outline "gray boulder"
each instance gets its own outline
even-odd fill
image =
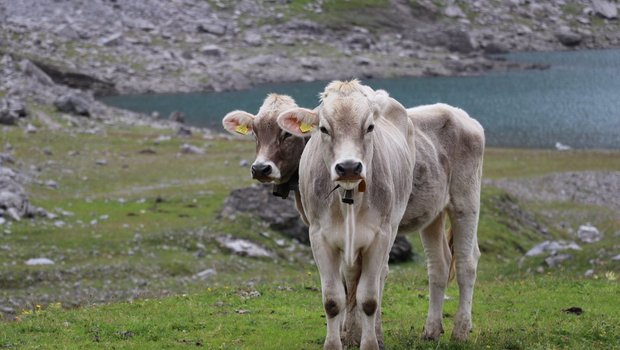
[[[225,23],[220,22],[211,20],[210,22],[206,23],[199,24],[197,27],[197,31],[199,32],[212,34],[217,36],[221,36],[225,34],[226,34],[227,27],[226,27]]]
[[[461,53],[469,53],[473,51],[477,48],[477,43],[473,38],[468,31],[457,29],[454,29],[446,31],[445,36],[445,45],[449,50]]]
[[[55,84],[54,83],[50,76],[47,74],[40,68],[30,60],[25,59],[20,62],[20,68],[26,75],[34,78],[40,83],[47,86],[51,86]]]
[[[604,0],[591,0],[592,7],[595,14],[602,18],[609,19],[618,19],[618,10],[617,5],[613,2],[608,1]]]
[[[509,48],[504,44],[500,42],[494,41],[489,43],[484,46],[484,53],[487,54],[502,54],[507,53],[509,52]]]
[[[444,10],[444,15],[450,18],[464,18],[465,16],[464,12],[462,11],[460,7],[454,4],[449,4]]]
[[[54,105],[57,109],[59,111],[64,113],[75,114],[83,116],[90,117],[91,113],[91,105],[87,98],[76,93],[71,93],[62,95],[54,101]]]
[[[200,52],[205,55],[208,56],[213,56],[217,57],[222,56],[223,52],[222,48],[216,45],[212,44],[208,44],[201,47]]]
[[[308,229],[299,216],[294,203],[293,194],[284,200],[272,194],[272,186],[255,184],[249,187],[233,190],[225,201],[221,213],[223,217],[231,217],[241,213],[258,216],[262,220],[268,224],[270,228],[298,241],[305,244],[309,244]]]
[[[555,37],[565,46],[570,47],[578,46],[582,41],[582,37],[579,33],[574,32],[567,28],[563,28],[555,33]]]
[[[413,256],[412,248],[411,244],[405,236],[397,235],[394,243],[389,254],[389,262],[391,263],[406,262],[411,260]]]
[[[569,260],[573,258],[573,256],[569,254],[557,254],[559,255],[550,256],[545,259],[545,263],[550,267],[555,267],[559,265],[563,262],[567,260]]]
[[[577,235],[580,241],[587,243],[592,243],[600,241],[603,237],[603,234],[595,227],[589,224],[581,225],[578,230]]]
[[[262,37],[259,33],[253,32],[247,32],[244,36],[243,41],[247,44],[253,46],[261,46],[262,44]]]
[[[185,117],[183,113],[179,111],[173,111],[169,116],[169,120],[174,122],[181,123],[181,124],[185,123]]]
[[[0,101],[0,124],[5,125],[16,125],[19,118],[23,118],[27,116],[27,110],[23,102],[16,99],[9,98],[5,98]]]
[[[2,212],[5,219],[12,219],[18,221],[23,217],[32,215],[31,210],[26,193],[22,186],[17,181],[17,176],[15,172],[8,168],[0,166],[0,212]]]
[[[265,184],[256,184],[249,187],[233,190],[224,202],[220,216],[232,218],[239,214],[247,214],[256,216],[268,224],[270,228],[302,243],[309,244],[308,229],[301,219],[295,207],[294,200],[294,195],[292,192],[288,198],[284,200],[272,194],[272,186]],[[405,236],[397,236],[396,240],[390,252],[390,262],[402,262],[411,260],[413,255],[411,245]]]

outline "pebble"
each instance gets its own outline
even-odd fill
[[[43,265],[51,265],[55,264],[54,261],[51,260],[47,258],[31,258],[26,261],[25,264],[30,266]]]

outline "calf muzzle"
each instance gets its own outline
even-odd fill
[[[338,176],[338,181],[353,181],[361,179],[361,175],[363,168],[362,162],[352,161],[345,161],[335,165],[335,171]]]
[[[272,169],[271,165],[267,164],[254,164],[251,166],[251,170],[252,178],[261,181],[268,181],[272,179],[268,176],[272,173]]]

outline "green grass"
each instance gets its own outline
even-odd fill
[[[315,276],[307,276],[304,284],[284,285],[260,285],[255,288],[261,295],[257,297],[247,297],[251,289],[225,287],[209,289],[202,293],[73,310],[62,310],[53,305],[41,310],[25,311],[19,321],[4,325],[0,338],[0,346],[7,348],[36,348],[45,343],[51,348],[122,348],[126,349],[202,347],[210,349],[320,349],[323,341],[325,320],[322,309],[320,292],[312,287],[319,284]],[[616,282],[604,280],[589,280],[569,281],[565,279],[549,277],[530,278],[518,281],[485,281],[478,284],[474,302],[474,328],[470,342],[463,344],[450,342],[446,334],[437,342],[424,342],[419,339],[425,317],[427,302],[425,283],[415,268],[404,266],[392,272],[383,298],[383,319],[387,349],[479,349],[620,348],[620,311],[616,301],[620,293]],[[457,305],[454,298],[447,301],[445,307],[445,330],[449,334]],[[580,306],[585,312],[580,315],[569,314],[561,310]],[[456,295],[453,285],[447,295]]]
[[[70,131],[44,130],[27,136],[18,128],[3,128],[1,144],[11,143],[20,169],[40,168],[36,179],[58,181],[58,190],[35,183],[27,185],[33,204],[54,212],[67,211],[72,215],[58,217],[65,225],[57,228],[52,220],[38,218],[0,227],[0,244],[6,248],[0,255],[0,301],[15,300],[19,320],[0,323],[0,348],[180,348],[200,346],[211,349],[320,349],[325,332],[319,282],[309,249],[285,239],[284,247],[275,242],[283,237],[249,215],[239,215],[234,219],[218,217],[223,201],[232,189],[252,184],[247,168],[238,167],[239,159],[253,159],[254,142],[222,139],[205,140],[200,136],[154,143],[158,135],[174,133],[141,127],[105,127],[102,135],[82,134],[52,110],[32,104],[30,109],[46,114]],[[474,331],[468,344],[450,343],[449,338],[458,298],[455,282],[449,287],[445,311],[446,333],[438,343],[419,341],[428,305],[427,281],[423,250],[416,233],[408,233],[417,257],[413,262],[392,266],[384,298],[383,317],[387,349],[481,349],[618,348],[620,308],[618,304],[620,263],[608,260],[617,253],[620,218],[612,210],[570,203],[522,202],[493,187],[483,187],[479,240],[482,251],[474,309]],[[542,150],[487,149],[483,175],[488,178],[525,178],[559,171],[620,170],[620,153],[608,151],[559,152]],[[573,254],[573,260],[559,268],[539,270],[543,257],[530,258],[519,264],[525,250],[548,238],[570,238],[560,221],[575,229],[587,219],[605,232],[605,239]],[[275,253],[274,259],[256,259],[231,255],[219,246],[215,238],[227,234],[258,242]],[[549,229],[548,236],[542,236],[536,228],[498,205],[506,202]],[[180,155],[180,146],[186,142],[206,149],[204,155]],[[52,266],[25,266],[24,260],[44,256],[57,262]],[[218,272],[204,281],[191,276],[208,268]],[[586,312],[579,316],[561,312],[572,306],[582,307]],[[256,289],[262,296],[247,299],[247,292]],[[580,277],[592,267],[597,278]],[[604,258],[593,266],[590,259],[597,254]],[[108,160],[104,167],[95,163],[99,158]],[[53,154],[48,156],[42,151],[46,146]],[[149,148],[157,154],[140,153]]]

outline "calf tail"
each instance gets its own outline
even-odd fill
[[[447,231],[446,233],[446,237],[448,244],[449,249],[450,251],[451,261],[449,271],[448,282],[450,282],[455,279],[456,271],[456,257],[454,253],[454,244],[453,231],[451,226]]]

